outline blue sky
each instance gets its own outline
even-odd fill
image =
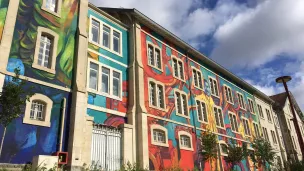
[[[302,109],[304,109],[304,4],[304,0],[90,0],[90,2],[97,6],[108,7],[114,7],[135,8],[178,36],[203,53],[235,74],[248,82],[268,95],[276,94],[284,91],[282,85],[275,83],[275,78],[284,75],[291,75],[293,79],[288,85]]]

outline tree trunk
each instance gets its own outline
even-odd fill
[[[6,127],[4,127],[3,135],[1,140],[0,153],[0,157],[1,157],[3,145],[6,132]]]

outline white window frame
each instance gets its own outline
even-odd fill
[[[265,109],[267,117],[268,122],[273,123],[273,118],[272,120],[271,114],[269,109]]]
[[[222,120],[223,126],[220,125],[219,127],[216,123],[215,121],[215,123],[217,128],[224,129],[225,129],[224,115],[221,107],[219,106],[214,105],[213,107],[213,111],[215,119],[216,121],[216,115],[215,117],[216,113],[214,113],[214,108],[218,109],[217,110],[218,113],[218,110],[221,110],[221,113],[222,117],[217,116],[219,117],[218,118]],[[218,124],[222,124],[221,123],[219,120],[220,123]]]
[[[163,89],[163,98],[164,108],[160,107],[159,101],[156,90],[154,92],[156,102],[156,106],[152,105],[150,101],[150,89],[148,88],[148,92],[149,102],[149,107],[164,111],[166,111],[166,104],[165,89],[165,85],[161,82],[155,80],[151,78],[149,78],[148,81],[148,86],[149,87],[150,82],[153,82],[155,85],[155,87],[161,86]]]
[[[38,69],[43,71],[48,72],[52,74],[56,74],[56,64],[57,50],[59,37],[57,33],[47,28],[42,27],[38,26],[37,33],[37,34],[34,57],[32,65],[33,68]],[[41,37],[43,34],[47,35],[51,37],[52,37],[52,45],[49,58],[50,68],[49,67],[45,67],[38,64],[39,52]]]
[[[223,152],[222,147],[221,145],[225,145],[227,149],[227,152],[228,152],[228,146],[226,142],[222,140],[221,139],[218,143],[220,150],[221,157],[222,156],[228,156],[228,153],[224,153],[226,152]]]
[[[239,105],[241,109],[246,110],[245,107],[246,109],[246,104],[245,106],[246,103],[244,97],[242,93],[237,91],[237,96]],[[243,99],[240,99],[240,95],[242,98]],[[240,103],[241,101],[242,103],[243,104]]]
[[[188,95],[184,92],[177,89],[174,89],[175,105],[175,107],[176,115],[187,118],[190,118],[190,116],[188,104],[188,99],[189,101]],[[186,104],[187,110],[186,108],[187,115],[186,115],[183,113],[179,113],[177,107],[178,107],[177,102],[177,97],[176,93],[179,93],[181,98],[182,98],[183,94],[185,97],[186,95],[187,102],[186,100]],[[182,112],[186,111],[184,109],[184,104],[182,99],[181,100],[181,106],[182,110],[181,108]]]
[[[162,53],[162,49],[156,45],[150,42],[147,42],[146,44],[147,54],[146,52],[147,58],[147,65],[153,68],[158,70],[159,71],[163,72],[163,68]],[[152,46],[153,48],[153,55],[154,65],[149,64],[149,50],[148,52],[149,46]],[[156,53],[156,49],[158,49],[160,53],[160,67],[162,68],[158,68],[156,63],[157,63],[156,55],[155,51]]]
[[[212,95],[219,98],[219,94],[220,96],[219,92],[219,88],[218,83],[216,79],[210,76],[208,76],[208,80],[210,85],[210,90],[211,95]],[[212,93],[212,86],[211,85],[213,85],[214,89],[213,90],[215,93],[216,94]],[[213,82],[210,82],[210,78],[212,81]],[[215,81],[215,86],[214,84]],[[216,86],[216,90],[215,88]]]
[[[53,101],[48,97],[42,94],[35,93],[30,99],[30,101],[26,101],[25,112],[23,119],[23,123],[28,124],[40,126],[46,127],[50,127],[51,125],[50,118],[51,120],[51,112],[53,105]],[[37,101],[35,100],[40,101],[46,104],[44,115],[44,120],[40,120],[30,119],[30,116],[32,104],[33,101]]]
[[[230,111],[228,111],[228,116],[230,124],[231,130],[231,131],[235,133],[239,133],[239,129],[238,126],[239,126],[237,122],[237,115],[234,113]],[[230,118],[230,114],[231,115],[235,116],[235,120],[236,122],[235,124],[233,118]],[[237,127],[235,129],[237,130],[233,130],[232,128],[232,124],[235,128],[235,126]]]
[[[202,123],[208,124],[208,112],[206,103],[202,100],[198,99],[195,100],[196,104],[196,109],[198,121]],[[198,110],[197,102],[201,103],[200,104],[201,112],[203,113],[199,113],[199,108]],[[206,112],[205,114],[201,106],[203,102],[204,105],[205,103],[205,112]],[[207,121],[205,121],[204,116],[205,115],[206,115]],[[199,115],[201,115],[202,119],[202,120],[199,119]]]
[[[87,76],[87,90],[92,93],[104,96],[117,100],[122,101],[122,82],[123,84],[122,75],[122,71],[119,70],[115,68],[103,64],[96,60],[90,58],[88,59]],[[92,90],[89,86],[90,78],[90,64],[91,62],[97,65],[98,65],[97,85],[97,90],[93,89]],[[109,79],[109,93],[102,92],[102,78],[101,80],[102,72],[102,67],[106,68],[110,70]],[[120,75],[120,84],[119,91],[120,89],[119,96],[120,97],[113,95],[113,73],[114,71],[119,73]]]
[[[234,104],[233,93],[231,87],[227,86],[229,85],[224,84],[224,92],[225,100],[229,103],[233,105]],[[227,93],[229,97],[229,92],[226,93],[226,89],[227,87],[227,91],[229,88],[231,93],[231,100],[233,101],[228,100],[230,99],[228,96],[227,98]]]
[[[262,105],[258,104],[257,103],[257,107],[259,115],[261,119],[265,120],[265,117],[263,111]],[[248,103],[249,103],[249,102],[248,101]]]
[[[250,113],[255,114],[254,103],[252,99],[251,98],[247,98],[248,102],[248,105]],[[252,105],[251,107],[250,103],[251,101]]]
[[[253,122],[253,125],[256,138],[262,137],[261,136],[261,134],[259,133],[261,133],[259,125],[257,122]],[[256,127],[255,128],[255,126],[256,126]],[[257,133],[257,131],[258,131],[258,132]]]
[[[185,82],[185,76],[184,61],[182,59],[175,57],[177,56],[172,55],[171,58],[172,62],[172,66],[173,74],[172,72],[173,77],[180,80]],[[177,62],[177,68],[178,76],[175,76],[175,74],[174,61],[172,60],[176,60]],[[181,65],[183,71],[182,73],[183,75],[182,77],[183,77],[182,79],[180,73],[181,74],[180,70],[179,63],[180,61],[182,65],[182,67]]]
[[[275,146],[276,145],[278,144],[278,139],[277,139],[275,131],[271,130],[270,129],[271,132],[272,140]]]
[[[250,129],[250,123],[248,119],[244,117],[242,117],[242,123],[244,128],[244,132],[246,137],[251,137],[252,135],[252,131]],[[248,129],[246,132],[247,127],[246,129],[246,125],[247,124]]]
[[[262,127],[263,134],[263,138],[269,142],[270,142],[268,131],[266,127]],[[266,132],[265,133],[265,131],[266,131]]]
[[[89,32],[89,42],[112,53],[118,55],[116,56],[122,57],[122,32],[106,23],[94,16],[90,15]],[[95,20],[100,23],[99,34],[99,41],[98,43],[93,41],[92,38],[92,20]],[[109,48],[105,46],[104,47],[102,42],[103,38],[103,27],[104,25],[110,28],[109,43]],[[114,31],[118,32],[120,35],[120,40],[119,49],[120,47],[119,53],[115,51],[114,52],[113,43],[113,35]]]
[[[57,1],[56,6],[56,11],[53,11],[49,9],[46,7],[47,1],[48,0],[43,0],[43,2],[41,8],[43,10],[55,16],[60,18],[61,16],[61,10],[62,4],[62,0],[55,0]]]
[[[191,68],[192,76],[192,83],[195,88],[202,90],[204,89],[204,80],[203,75],[200,69],[198,69],[192,66]],[[195,84],[194,74],[193,70],[195,70],[197,74],[196,76],[198,80],[198,85],[197,87]],[[198,75],[200,74],[201,78],[201,80],[198,79]],[[199,87],[200,83],[199,85],[199,82],[201,82],[202,87]]]
[[[151,133],[151,144],[158,146],[169,147],[168,140],[168,132],[166,128],[160,125],[155,124],[151,124],[153,125],[150,125]],[[163,131],[165,134],[165,138],[166,142],[165,143],[157,142],[155,141],[153,136],[154,130],[158,130],[156,129]]]
[[[180,149],[192,151],[195,150],[193,148],[193,144],[192,135],[189,133],[185,131],[179,131],[178,133],[179,141],[179,145]],[[186,147],[182,146],[181,141],[181,137],[182,135],[185,136],[189,137],[190,141],[190,142],[191,147],[189,148],[190,147]]]

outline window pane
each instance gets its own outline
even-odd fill
[[[154,53],[153,48],[150,44],[148,47],[148,61],[149,65],[155,66],[154,65]]]
[[[222,112],[219,108],[218,110],[220,123],[221,125],[219,126],[224,127],[223,117]]]
[[[217,108],[214,108],[214,112],[216,121],[216,125],[219,126],[220,126],[219,118],[218,113],[218,112]]]
[[[100,23],[97,21],[93,19],[92,20],[92,26],[91,31],[92,41],[96,43],[99,43],[99,37]]]
[[[197,86],[198,86],[198,83],[197,74],[196,70],[193,70],[193,71],[194,85]]]
[[[196,102],[197,106],[195,107],[197,107],[198,117],[199,120],[202,120],[202,109],[200,103],[201,102],[197,100]]]
[[[33,101],[31,106],[30,119],[41,120],[45,119],[44,118],[45,103],[44,103],[40,101]]]
[[[150,104],[154,106],[156,106],[155,93],[154,95],[155,89],[155,83],[151,82],[149,84],[149,90]]]
[[[202,105],[202,109],[203,117],[205,122],[208,122],[207,116],[207,112],[205,103],[201,103]]]
[[[56,12],[57,11],[56,8],[57,4],[57,0],[46,0],[46,8],[50,10],[51,11]]]
[[[109,80],[110,70],[106,68],[102,67],[102,80],[101,91],[105,93],[109,93]]]
[[[198,79],[199,88],[203,88],[202,85],[202,79],[201,74],[202,73],[198,72],[197,71]]]
[[[113,71],[113,95],[116,96],[120,97],[120,73]]]
[[[175,59],[173,59],[173,66],[174,72],[173,72],[175,77],[178,77],[178,71],[177,60]]]
[[[52,41],[51,38],[45,35],[41,35],[39,51],[38,58],[38,65],[45,67],[46,67],[50,68],[49,64],[49,62],[50,64],[49,59],[51,48]]]
[[[89,88],[96,90],[97,90],[98,80],[98,65],[91,62],[90,63],[90,69],[89,84]]]
[[[233,120],[232,114],[229,114],[229,116],[231,127],[232,130],[235,131],[235,128]]]
[[[180,93],[176,92],[176,96],[177,104],[176,102],[177,106],[177,112],[181,114],[182,114],[182,109],[181,100]]]
[[[160,108],[164,108],[164,102],[163,87],[160,85],[157,86],[158,90],[157,92],[158,98],[158,104]]]
[[[183,63],[180,61],[178,62],[179,66],[179,71],[180,73],[179,74],[181,79],[184,79],[184,74],[183,67]]]
[[[115,31],[113,31],[113,50],[118,53],[120,53],[120,33],[119,33]]]
[[[188,111],[187,113],[188,110],[187,105],[188,101],[187,100],[187,96],[186,95],[182,95],[183,109],[183,114],[186,116],[188,116]]]
[[[103,46],[107,47],[108,49],[110,44],[109,43],[110,39],[109,41],[110,37],[110,28],[104,25],[103,26]]]
[[[160,69],[161,69],[161,61],[160,50],[159,49],[155,49],[155,53],[156,57],[155,56],[156,62],[156,67]]]

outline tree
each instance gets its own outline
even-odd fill
[[[255,161],[260,164],[264,167],[264,170],[266,170],[266,163],[269,163],[267,164],[272,165],[274,161],[275,157],[275,153],[273,148],[271,146],[269,142],[262,138],[259,138],[255,139],[252,145],[253,148],[255,152],[254,151],[254,155],[252,155],[253,159],[251,160]]]
[[[210,131],[205,131],[207,132],[203,132],[202,136],[201,136],[202,150],[203,161],[208,161],[210,162],[211,170],[212,171],[212,160],[217,158],[217,136]]]
[[[238,146],[234,140],[230,140],[233,142],[230,144],[228,144],[227,153],[229,155],[224,158],[226,162],[231,164],[231,170],[233,170],[235,165],[240,162],[246,157],[247,157],[247,144],[245,143],[243,143],[242,147]]]
[[[5,136],[7,127],[13,120],[20,117],[23,111],[22,110],[27,102],[33,94],[31,91],[31,89],[27,90],[24,89],[24,84],[25,86],[26,81],[19,79],[20,71],[17,67],[14,71],[15,72],[15,76],[13,76],[12,80],[5,83],[2,89],[2,92],[0,92],[0,123],[3,127],[4,129],[0,147],[0,156],[1,158],[2,149]]]

